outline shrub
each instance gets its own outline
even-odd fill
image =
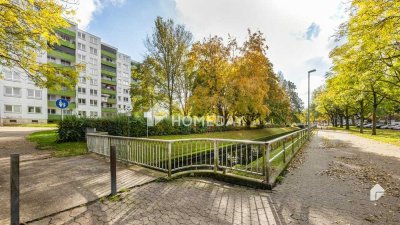
[[[120,136],[143,137],[147,135],[147,128],[146,119],[143,117],[135,117],[119,116],[108,118],[81,118],[74,116],[66,116],[62,122],[60,120],[58,134],[59,134],[58,141],[61,142],[66,142],[81,141],[85,140],[86,128],[96,128],[97,131],[102,132],[107,132],[111,135]],[[182,120],[179,126],[176,122],[174,127],[173,125],[171,119],[164,119],[152,127],[148,127],[149,136],[178,135],[200,133],[226,131],[249,129],[245,127],[225,126],[209,126],[199,123],[195,125],[185,126]]]

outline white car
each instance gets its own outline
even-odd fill
[[[392,129],[395,130],[400,130],[400,125],[395,125],[397,126],[393,126]]]

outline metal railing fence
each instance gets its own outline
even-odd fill
[[[174,173],[181,171],[203,169],[210,170],[215,172],[220,171],[262,180],[269,184],[274,183],[276,178],[285,168],[294,155],[307,140],[307,129],[302,129],[280,137],[267,141],[257,141],[207,138],[201,138],[170,140],[139,138],[104,135],[93,133],[87,133],[87,150],[105,156],[109,156],[110,152],[110,146],[115,146],[117,151],[117,158],[119,161],[136,164],[166,172],[170,176]]]

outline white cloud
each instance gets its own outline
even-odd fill
[[[92,20],[95,13],[101,13],[102,9],[108,4],[110,4],[116,7],[122,6],[126,1],[127,0],[78,0],[78,3],[76,11],[76,19],[78,23],[78,26],[82,29],[86,29],[89,25]]]
[[[274,65],[276,71],[282,71],[286,79],[293,81],[297,85],[300,96],[306,104],[307,96],[302,93],[307,93],[307,85],[303,86],[307,81],[307,71],[316,67],[317,71],[311,78],[312,89],[323,83],[323,75],[329,70],[330,62],[328,54],[332,46],[332,36],[339,25],[346,18],[341,0],[332,0],[328,1],[314,0],[295,1],[291,0],[218,0],[175,0],[179,22],[185,24],[193,33],[197,41],[214,34],[225,37],[229,34],[236,37],[241,41],[246,37],[248,27],[253,30],[259,29],[265,34],[269,48],[268,55]],[[318,35],[314,35],[311,40],[306,40],[305,35],[309,28],[314,22],[319,28]]]

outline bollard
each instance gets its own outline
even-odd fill
[[[20,192],[19,181],[19,165],[20,161],[19,158],[19,154],[11,154],[10,158],[11,160],[10,186],[11,201],[10,202],[10,208],[11,216],[10,214],[11,221],[11,225],[19,225],[19,196]]]
[[[111,195],[116,195],[117,191],[116,176],[116,148],[115,146],[111,146],[110,151],[110,163],[111,181]]]

